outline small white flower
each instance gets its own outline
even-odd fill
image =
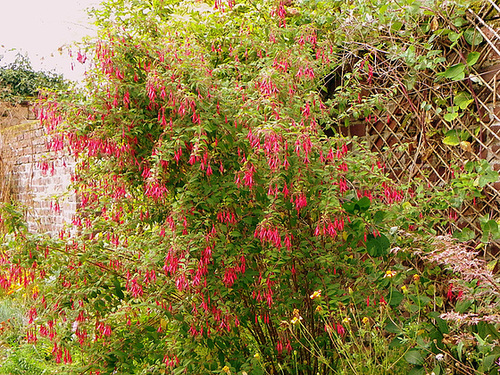
[[[436,355],[435,358],[437,361],[443,361],[444,359],[444,355],[441,353],[440,353]]]

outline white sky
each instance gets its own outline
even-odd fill
[[[0,65],[4,65],[14,60],[15,56],[18,52],[28,55],[35,70],[55,71],[64,74],[67,79],[79,79],[82,75],[82,69],[75,60],[75,69],[71,68],[71,60],[66,53],[61,54],[58,49],[64,46],[69,46],[72,42],[80,40],[84,35],[95,35],[95,31],[87,17],[86,8],[98,5],[101,0],[0,0],[0,56],[4,55]]]

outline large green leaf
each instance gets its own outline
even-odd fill
[[[415,349],[412,349],[407,352],[404,357],[407,362],[411,364],[416,365],[422,366],[424,363],[424,359],[422,355],[419,350]]]
[[[381,234],[379,236],[375,237],[372,235],[369,236],[366,243],[366,247],[368,254],[374,257],[383,256],[389,254],[390,245],[390,241],[385,235]]]
[[[445,136],[442,141],[444,144],[452,146],[456,146],[459,145],[461,140],[460,141],[459,132],[456,130],[449,130],[445,135]]]
[[[438,76],[453,80],[455,81],[464,79],[465,77],[465,66],[463,63],[459,63],[452,66],[448,68],[443,72],[437,74]]]
[[[475,64],[476,64],[481,54],[478,52],[470,52],[467,57],[467,63],[470,67],[471,66]]]
[[[462,91],[458,93],[457,94],[453,99],[455,105],[459,107],[459,108],[463,110],[467,108],[470,104],[474,102],[474,100],[468,92]]]
[[[465,30],[464,35],[464,37],[467,42],[468,43],[473,46],[476,46],[483,42],[484,40],[483,36],[475,29],[470,28],[470,29]]]

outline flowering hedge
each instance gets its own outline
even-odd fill
[[[23,282],[33,296],[28,341],[49,340],[55,360],[66,364],[66,370],[96,374],[211,373],[330,373],[345,367],[355,337],[363,337],[367,328],[395,330],[406,292],[419,297],[420,273],[403,256],[389,252],[392,246],[406,243],[397,228],[414,229],[429,219],[421,216],[427,193],[393,185],[374,155],[355,139],[334,135],[342,106],[349,114],[370,109],[361,99],[362,85],[372,78],[368,62],[356,66],[347,85],[336,91],[326,81],[350,53],[362,54],[355,45],[364,38],[366,21],[356,26],[351,20],[364,18],[383,4],[365,4],[360,8],[338,1],[292,3],[272,1],[210,4],[195,2],[110,0],[96,13],[100,27],[99,39],[78,52],[78,61],[90,65],[85,86],[66,101],[47,94],[40,105],[39,117],[48,130],[53,151],[67,148],[79,161],[72,181],[82,203],[71,230],[60,232],[61,245],[39,243],[25,252],[1,279],[7,289],[13,281]],[[409,27],[420,20],[420,13],[399,12],[397,4],[390,4],[386,17],[403,20]],[[422,368],[423,360],[411,351],[405,363],[397,365],[405,374],[411,367]],[[407,303],[423,310],[431,302],[417,297]],[[408,354],[408,346],[392,345],[398,355]],[[389,367],[382,359],[376,366]],[[349,25],[350,35],[342,32]]]

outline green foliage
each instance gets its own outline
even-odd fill
[[[65,81],[62,76],[51,72],[38,72],[34,71],[28,58],[18,53],[15,61],[7,65],[0,68],[0,101],[17,102],[36,99],[41,89],[58,90],[66,90],[68,87],[68,82]]]
[[[429,44],[438,35],[420,3],[309,1],[288,4],[271,1],[209,4],[197,2],[111,0],[96,12],[101,34],[81,56],[95,60],[84,89],[65,99],[48,93],[41,102],[40,119],[48,129],[55,152],[65,144],[78,161],[73,185],[82,199],[72,235],[62,230],[59,242],[29,235],[8,211],[3,215],[10,232],[3,243],[2,286],[7,290],[20,283],[33,303],[26,337],[40,336],[51,343],[55,362],[63,362],[66,373],[181,374],[236,373],[240,374],[423,373],[436,367],[435,356],[443,352],[459,361],[463,351],[445,341],[451,329],[439,314],[450,309],[469,311],[474,304],[457,298],[449,288],[451,272],[414,253],[434,248],[432,227],[450,221],[444,211],[478,195],[494,175],[481,163],[468,164],[450,185],[431,191],[419,181],[410,181],[409,186],[396,186],[364,143],[341,135],[340,125],[372,115],[403,82],[388,81],[387,95],[364,93],[371,80],[385,79],[372,74],[378,50],[409,70],[403,84],[410,90],[417,72],[436,69],[436,57],[443,55]],[[386,35],[398,34],[398,40],[411,39],[415,30],[424,33],[428,45],[391,44]],[[467,111],[469,99],[466,94],[457,94],[452,111]],[[484,335],[479,335],[484,353],[484,361],[494,353]],[[457,79],[468,70],[465,65],[452,75],[447,69],[441,79]],[[452,43],[459,38],[448,30],[446,34]],[[490,221],[485,222],[490,234],[496,234]]]
[[[0,365],[0,374],[11,375],[41,375],[50,373],[44,359],[40,355],[35,347],[31,345],[23,345],[7,350],[7,359]]]

